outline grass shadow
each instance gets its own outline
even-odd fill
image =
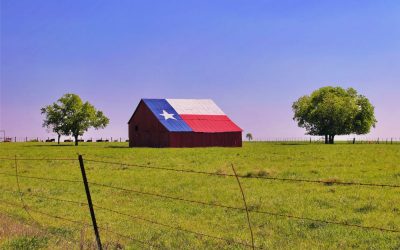
[[[126,149],[131,147],[127,146],[118,146],[110,145],[112,146],[107,146],[104,148],[126,148]]]
[[[279,143],[279,145],[283,145],[294,146],[299,146],[310,145],[310,143]]]

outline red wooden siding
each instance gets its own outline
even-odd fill
[[[212,133],[190,132],[172,132],[169,137],[170,141],[170,147],[209,147],[213,146],[228,147],[242,147],[242,132],[232,132]]]

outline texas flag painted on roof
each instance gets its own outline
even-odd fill
[[[205,132],[209,133],[228,132],[240,132],[243,130],[229,119],[225,113],[210,99],[143,99],[143,101],[146,105],[163,125],[171,132]]]

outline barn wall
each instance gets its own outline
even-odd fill
[[[212,133],[185,132],[171,132],[169,135],[169,147],[208,147],[212,146],[229,147],[242,147],[242,132],[234,132]]]
[[[141,101],[138,106],[128,125],[129,143],[129,147],[167,147],[169,144],[169,138],[168,133],[169,133],[153,114],[149,108]]]

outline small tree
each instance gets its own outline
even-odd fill
[[[66,135],[72,134],[75,139],[75,145],[78,146],[78,137],[83,135],[88,129],[92,127],[96,129],[104,128],[109,124],[109,119],[104,115],[102,111],[95,110],[95,107],[88,102],[83,103],[83,102],[79,96],[75,94],[66,94],[58,100],[56,104],[61,111],[56,113],[62,114],[62,133]]]
[[[66,127],[63,119],[65,114],[61,108],[57,103],[52,103],[54,104],[46,106],[42,108],[41,109],[41,114],[45,114],[45,118],[42,125],[43,127],[47,127],[50,131],[51,130],[58,135],[58,141],[57,139],[58,144],[60,143],[60,139],[61,135],[68,133],[68,131],[66,131]]]
[[[253,137],[251,133],[247,133],[246,136],[246,137],[248,140],[249,141],[253,140]]]
[[[346,90],[340,87],[333,87],[327,86],[314,91],[310,96],[303,96],[293,103],[292,108],[294,112],[294,120],[297,121],[299,127],[304,127],[309,135],[314,135],[325,136],[325,144],[334,143],[334,138],[336,135],[357,134],[365,134],[369,132],[371,127],[375,127],[376,121],[374,114],[374,108],[366,97],[358,94],[356,90],[352,88]]]

